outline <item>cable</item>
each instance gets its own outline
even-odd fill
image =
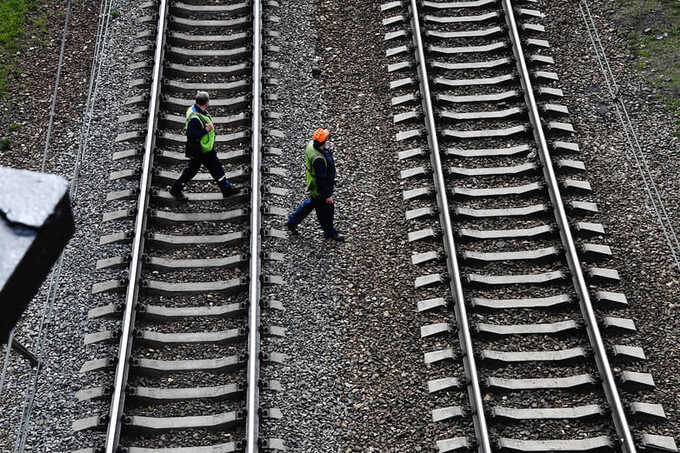
[[[13,327],[10,331],[6,347],[6,351],[4,360],[2,370],[0,377],[0,396],[3,390],[6,373],[8,366],[10,357],[11,347],[13,341],[15,329]]]
[[[70,0],[68,0],[67,8],[58,61],[58,66],[55,80],[55,84],[52,96],[52,100],[50,108],[48,124],[41,168],[41,172],[45,172],[52,127],[55,114],[56,106],[57,92],[59,87],[66,37],[70,15]],[[15,329],[13,328],[10,333],[9,340],[7,344],[7,350],[3,365],[2,373],[0,377],[0,395],[2,392],[6,370],[7,369],[10,357],[10,351]]]
[[[33,379],[31,389],[24,402],[24,408],[20,425],[19,439],[14,448],[14,453],[20,453],[24,450],[30,424],[30,419],[34,404],[37,391],[39,377],[44,364],[45,342],[47,335],[43,335],[45,326],[49,326],[49,321],[58,292],[65,252],[61,253],[55,272],[53,270],[39,331],[39,365],[36,370]],[[88,138],[94,106],[96,102],[96,95],[102,63],[101,57],[108,36],[111,1],[103,0],[100,4],[100,18],[98,24],[97,35],[90,78],[86,107],[87,125],[81,126],[81,137]],[[53,121],[60,76],[62,66],[64,49],[71,10],[71,0],[68,0],[66,16],[62,39],[58,68],[50,115],[42,168],[44,172],[47,154]],[[72,200],[76,198],[81,161],[87,147],[87,140],[80,144],[75,163],[69,191]]]
[[[43,310],[38,337],[39,351],[39,362],[34,375],[32,387],[24,401],[24,407],[20,424],[20,430],[18,435],[19,443],[15,442],[14,452],[23,452],[23,446],[25,442],[27,428],[29,424],[30,417],[37,388],[37,382],[42,366],[42,362],[44,355],[44,341],[43,330],[47,316],[51,313],[51,306],[55,300],[51,297],[54,293],[55,271],[53,271],[51,275],[47,298]],[[63,61],[65,46],[70,18],[71,8],[71,0],[68,0],[58,62],[58,65],[51,105],[41,168],[42,173],[45,171],[52,127],[56,108],[56,104]],[[61,252],[56,270],[56,274],[60,277],[63,260],[63,251]]]
[[[594,20],[586,0],[582,0],[579,7],[594,49],[601,70],[603,74],[611,96],[612,96],[619,120],[623,128],[625,139],[629,146],[629,152],[633,157],[644,185],[645,190],[650,201],[652,209],[661,227],[663,234],[676,266],[680,273],[680,242],[674,230],[671,220],[652,174],[632,121],[627,111],[623,98],[619,92],[619,88],[608,60]]]

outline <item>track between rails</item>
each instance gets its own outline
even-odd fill
[[[416,228],[408,235],[414,249],[412,263],[428,270],[414,281],[427,297],[417,303],[425,323],[421,330],[434,404],[432,422],[444,422],[436,446],[440,453],[475,448],[482,453],[497,450],[536,452],[613,450],[633,453],[637,448],[678,451],[673,438],[644,432],[665,419],[663,408],[638,392],[654,388],[653,377],[644,371],[645,352],[627,337],[636,330],[633,320],[615,315],[628,305],[616,270],[602,266],[612,254],[604,242],[604,227],[595,221],[597,212],[583,162],[575,159],[580,146],[568,139],[576,133],[568,120],[568,108],[559,103],[558,75],[546,69],[553,63],[540,21],[544,17],[531,0],[517,5],[508,0],[480,0],[453,2],[412,0],[382,4],[389,50],[395,124],[414,126],[397,134],[396,140],[407,147],[398,156],[405,162],[417,162],[402,171],[402,179],[419,185],[404,192],[406,215]],[[443,251],[432,250],[439,239],[443,241]],[[456,331],[459,347],[450,334]]]
[[[79,452],[228,452],[286,448],[281,439],[260,437],[260,417],[280,418],[280,409],[262,407],[260,391],[281,389],[280,383],[263,379],[260,364],[282,362],[282,354],[262,351],[262,335],[284,336],[286,329],[261,323],[262,308],[280,309],[280,303],[263,296],[263,286],[282,284],[281,277],[263,272],[263,261],[283,259],[267,241],[285,238],[285,232],[267,226],[263,216],[283,216],[285,210],[275,207],[276,197],[286,194],[286,189],[270,185],[286,171],[263,165],[263,158],[282,154],[279,149],[262,144],[264,140],[280,138],[283,134],[262,124],[279,118],[263,108],[277,82],[262,73],[276,64],[265,61],[266,54],[275,54],[277,33],[267,29],[278,21],[277,17],[263,12],[263,2],[161,1],[140,5],[151,13],[140,19],[139,24],[156,28],[139,32],[137,40],[150,40],[135,51],[143,59],[130,69],[150,75],[136,80],[131,88],[143,93],[124,102],[134,110],[118,120],[128,130],[117,137],[119,143],[142,143],[141,147],[115,153],[113,159],[125,166],[111,174],[112,184],[127,185],[126,189],[110,192],[106,200],[121,209],[105,212],[103,221],[118,228],[100,239],[108,257],[98,260],[97,270],[111,272],[128,269],[127,275],[97,283],[91,292],[105,302],[90,311],[89,317],[107,323],[106,329],[86,335],[85,342],[95,348],[99,357],[84,364],[81,370],[101,384],[79,391],[77,396],[82,402],[100,400],[109,403],[99,414],[74,421],[73,431],[106,430],[105,439],[94,438],[95,445]],[[215,121],[218,156],[227,169],[227,177],[243,189],[225,200],[208,174],[199,173],[190,186],[187,203],[177,202],[164,188],[180,175],[174,169],[184,166],[184,113],[198,89],[211,92],[210,111]],[[265,5],[268,10],[279,6],[272,0]],[[141,157],[141,169],[129,167]],[[116,352],[105,344],[119,344]]]

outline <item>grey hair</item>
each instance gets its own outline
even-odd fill
[[[197,105],[205,105],[209,100],[209,94],[205,91],[198,91],[196,95],[195,101]]]

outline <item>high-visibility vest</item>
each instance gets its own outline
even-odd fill
[[[188,129],[189,122],[194,118],[198,118],[204,128],[207,124],[212,122],[212,118],[207,114],[202,114],[195,111],[192,106],[188,108],[186,112],[185,129]],[[206,134],[201,137],[200,141],[201,149],[203,153],[207,153],[213,150],[215,139],[215,130],[214,128]],[[188,137],[187,140],[191,140]]]
[[[327,163],[324,155],[314,147],[314,142],[310,140],[305,149],[305,164],[306,188],[311,197],[315,197],[317,198],[320,196],[316,177],[316,172],[314,168],[314,162],[318,159],[322,159],[325,166]]]

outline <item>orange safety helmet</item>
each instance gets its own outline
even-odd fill
[[[319,128],[314,131],[312,139],[316,142],[322,143],[326,141],[327,141],[328,138],[330,134],[330,130],[326,129]]]

